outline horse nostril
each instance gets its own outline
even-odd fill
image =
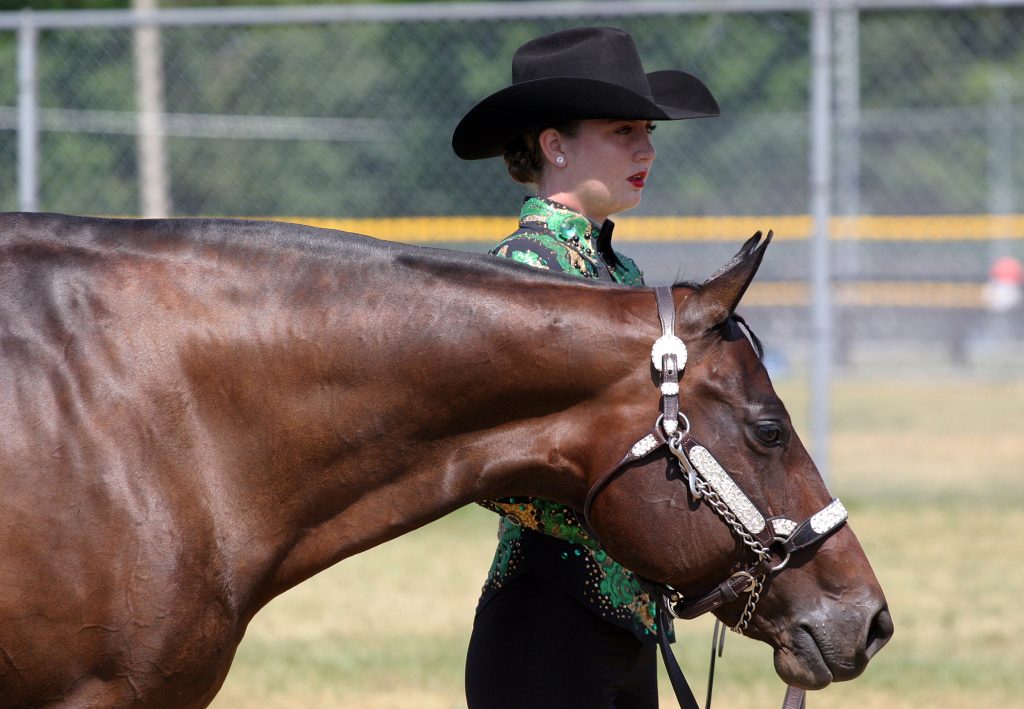
[[[883,606],[873,618],[868,630],[865,649],[866,657],[869,659],[881,649],[891,638],[894,632],[894,625],[890,614],[886,606]]]

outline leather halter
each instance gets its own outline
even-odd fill
[[[847,521],[847,511],[838,498],[799,524],[783,516],[768,516],[749,498],[708,450],[691,435],[689,421],[679,408],[679,377],[686,363],[686,346],[675,334],[675,306],[670,287],[655,288],[662,333],[652,348],[653,365],[661,374],[662,413],[651,432],[633,444],[622,460],[594,482],[587,494],[583,510],[584,524],[591,531],[590,512],[597,495],[630,464],[647,457],[666,445],[686,474],[688,486],[693,499],[707,503],[755,555],[755,563],[733,574],[715,588],[695,598],[686,598],[666,584],[646,583],[664,617],[659,619],[663,628],[674,618],[692,619],[747,596],[746,604],[733,631],[743,634],[754,614],[766,577],[784,570],[792,553],[815,544],[837,531]],[[684,709],[697,709],[698,705],[669,648],[664,630],[658,634],[662,652],[677,698]],[[801,709],[805,704],[804,690],[789,686],[782,709]],[[772,554],[776,552],[781,560],[777,562]]]

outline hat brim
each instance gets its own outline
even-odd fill
[[[582,119],[676,120],[719,116],[719,107],[709,89],[696,77],[678,70],[664,70],[646,74],[653,96],[646,97],[618,84],[591,79],[567,77],[546,78],[514,84],[483,99],[466,114],[454,131],[452,145],[457,156],[467,160],[489,158],[503,154],[507,145],[526,129]]]

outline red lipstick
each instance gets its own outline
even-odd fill
[[[641,171],[627,178],[627,181],[631,183],[634,187],[639,188],[643,188],[645,184],[646,180],[648,174],[647,171]]]

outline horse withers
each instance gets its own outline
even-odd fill
[[[249,621],[270,599],[335,562],[405,533],[472,501],[527,494],[557,500],[582,510],[595,481],[655,422],[660,402],[649,351],[660,330],[653,291],[590,283],[488,257],[407,246],[298,225],[230,220],[115,220],[40,214],[0,214],[0,707],[199,707],[208,704],[221,685]],[[764,248],[748,248],[703,287],[676,286],[672,293],[680,334],[691,353],[679,385],[680,401],[696,435],[766,514],[805,519],[829,501],[825,489],[733,312],[756,269]],[[747,632],[776,647],[776,668],[785,681],[809,688],[856,676],[892,632],[883,594],[852,531],[845,526],[818,543],[795,552],[787,567],[767,580]],[[595,532],[621,562],[685,595],[703,593],[749,562],[749,552],[679,479],[680,459],[659,449],[604,484],[589,513]],[[731,623],[744,611],[741,598],[715,611]]]

